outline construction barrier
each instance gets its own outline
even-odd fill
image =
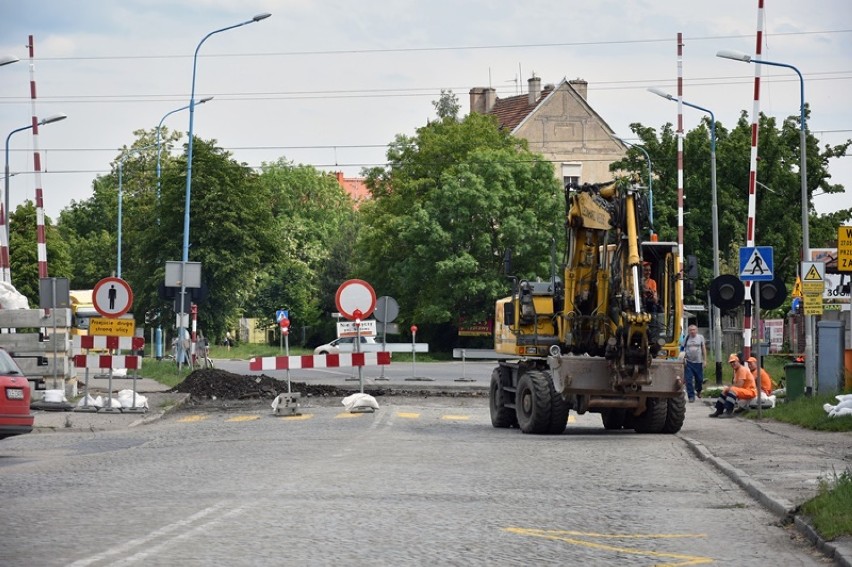
[[[249,359],[249,369],[253,371],[307,369],[346,367],[356,367],[378,365],[390,365],[392,355],[388,352],[378,352],[376,353],[348,353],[320,355],[257,357]]]

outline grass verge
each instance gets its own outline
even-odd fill
[[[802,506],[802,511],[810,517],[813,526],[825,539],[832,540],[838,537],[852,535],[852,472],[848,469],[839,474],[835,473],[831,479],[821,479],[820,484],[819,495]]]

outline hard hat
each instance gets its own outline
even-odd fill
[[[747,359],[747,362],[751,362],[756,363],[758,362],[756,358],[752,356]]]
[[[737,354],[731,354],[729,357],[728,361],[729,363],[735,361],[739,362],[740,360]]]

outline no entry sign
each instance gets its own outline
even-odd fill
[[[346,318],[350,320],[360,319],[364,319],[370,316],[374,311],[376,304],[376,297],[375,292],[370,284],[360,279],[351,279],[343,283],[337,290],[335,300],[338,311]]]

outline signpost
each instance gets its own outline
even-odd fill
[[[358,279],[350,279],[340,285],[335,296],[335,303],[338,310],[345,318],[354,321],[356,327],[355,352],[360,353],[360,325],[362,320],[372,314],[376,306],[376,294],[371,285],[365,281]],[[363,376],[363,367],[359,366],[358,369],[360,389],[360,393],[364,393]],[[357,408],[352,410],[367,411],[373,412],[373,408]]]
[[[774,278],[774,268],[773,247],[741,247],[739,251],[739,276],[741,280],[755,282],[755,328],[760,330],[760,295],[759,282],[764,281],[771,282]],[[760,376],[760,369],[762,365],[762,356],[760,356],[760,337],[758,341],[757,372],[756,376]],[[758,387],[758,420],[761,416],[762,402],[762,391]]]

